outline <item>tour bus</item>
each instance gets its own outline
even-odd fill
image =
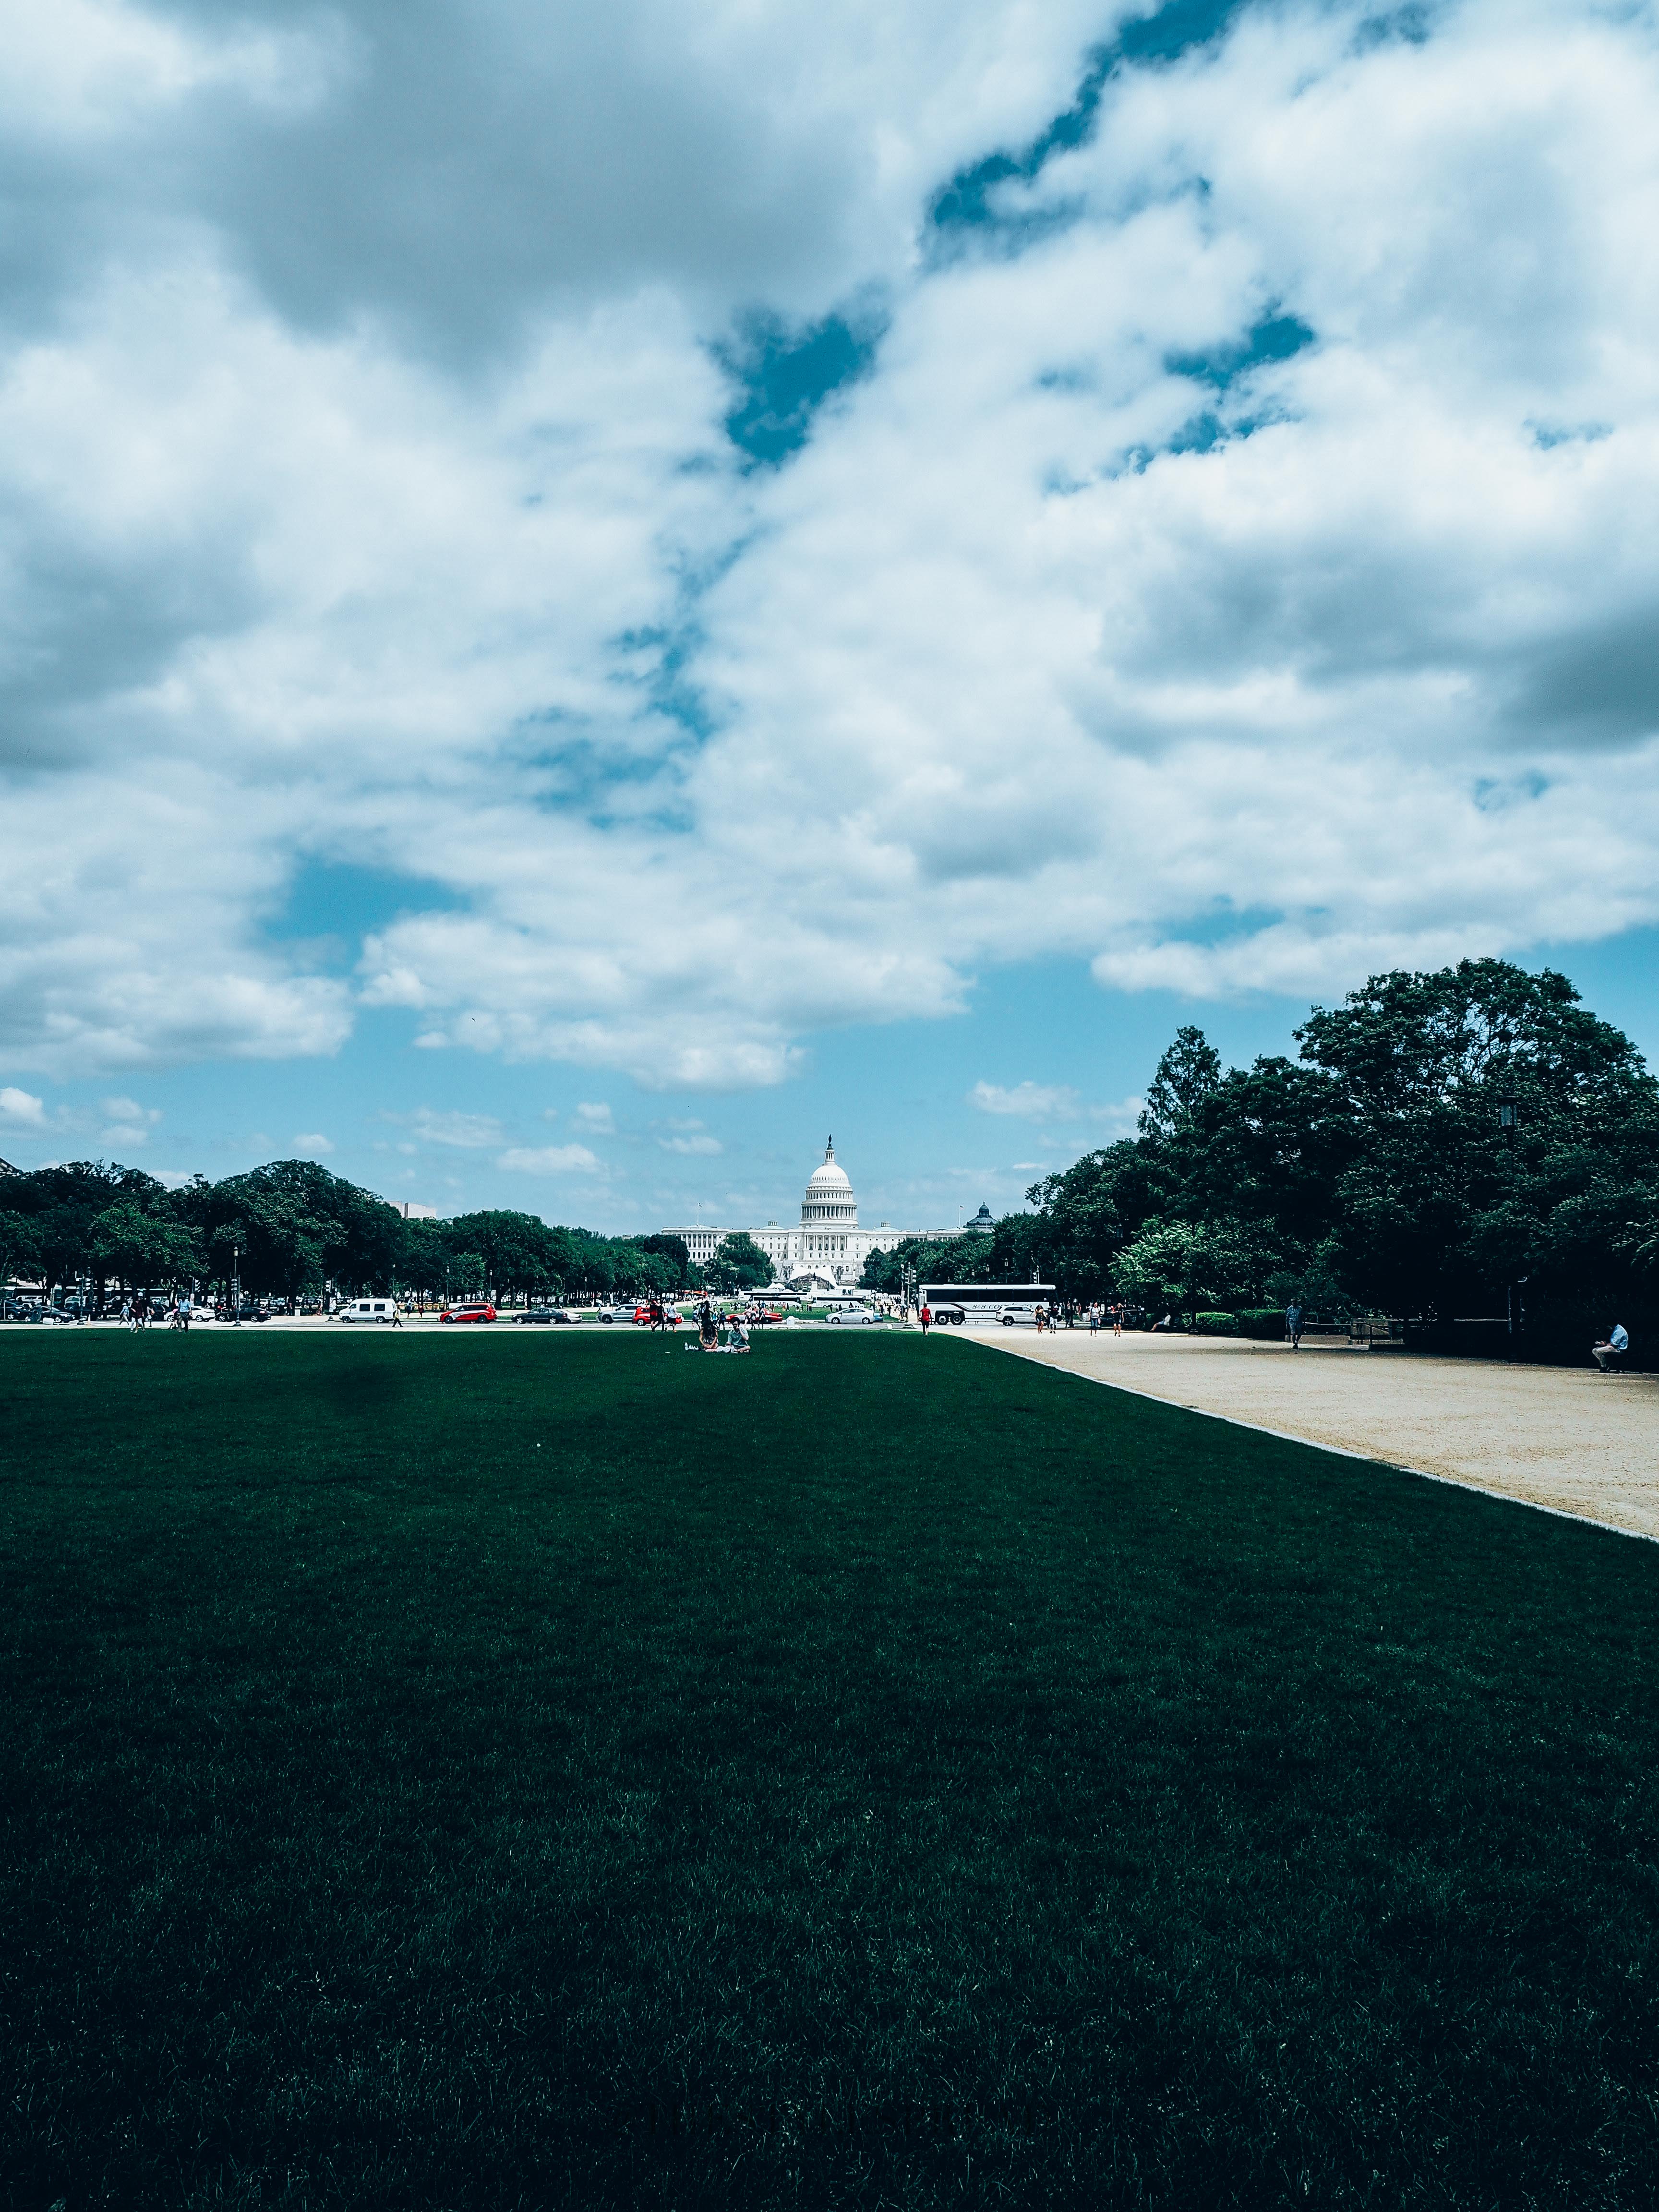
[[[933,1310],[957,1309],[948,1316],[959,1326],[961,1320],[996,1321],[1006,1326],[1033,1322],[1039,1306],[1054,1311],[1058,1295],[1054,1285],[1036,1282],[1028,1284],[942,1283],[921,1284],[920,1299]]]

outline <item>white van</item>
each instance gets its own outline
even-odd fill
[[[355,1299],[342,1306],[338,1318],[344,1322],[372,1322],[391,1324],[398,1312],[396,1301],[388,1297],[379,1298],[368,1297]]]

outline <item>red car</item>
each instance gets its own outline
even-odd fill
[[[658,1310],[647,1303],[636,1306],[633,1318],[636,1326],[651,1326],[658,1316]],[[671,1305],[661,1309],[662,1319],[667,1327],[675,1328],[680,1326],[682,1318],[677,1309]]]
[[[489,1303],[469,1303],[442,1311],[438,1318],[444,1323],[494,1322],[497,1317],[495,1309]]]

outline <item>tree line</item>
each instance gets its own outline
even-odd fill
[[[100,1304],[110,1287],[143,1291],[238,1281],[247,1294],[300,1301],[331,1285],[343,1296],[398,1292],[439,1301],[491,1293],[503,1297],[676,1295],[696,1284],[684,1240],[672,1237],[611,1237],[507,1209],[477,1212],[437,1221],[405,1221],[395,1207],[312,1162],[289,1159],[212,1182],[202,1176],[173,1190],[140,1170],[99,1162],[70,1163],[0,1180],[0,1279],[44,1280],[50,1288],[89,1280]]]
[[[1483,958],[1432,972],[1376,975],[1334,1009],[1315,1006],[1295,1034],[1297,1056],[1263,1055],[1248,1067],[1226,1069],[1199,1027],[1182,1027],[1159,1062],[1133,1136],[1091,1153],[1028,1191],[1031,1212],[1006,1217],[992,1234],[872,1255],[866,1281],[893,1289],[907,1260],[928,1280],[1051,1280],[1067,1298],[1115,1298],[1182,1315],[1280,1309],[1292,1298],[1315,1311],[1382,1310],[1444,1328],[1464,1317],[1518,1317],[1539,1348],[1606,1327],[1610,1313],[1659,1322],[1659,1087],[1629,1038],[1586,1009],[1566,976]]]

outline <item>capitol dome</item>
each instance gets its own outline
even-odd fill
[[[848,1176],[836,1161],[832,1138],[827,1146],[823,1164],[814,1172],[806,1187],[801,1210],[802,1227],[857,1228],[857,1204]]]

